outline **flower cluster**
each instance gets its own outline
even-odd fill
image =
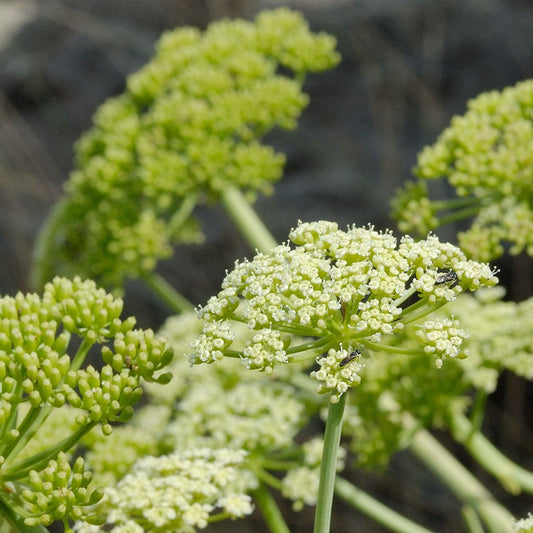
[[[198,448],[158,457],[148,456],[139,460],[130,472],[114,487],[108,489],[100,508],[107,513],[105,530],[118,532],[127,531],[135,532],[152,531],[193,531],[197,528],[205,528],[212,513],[217,512],[217,518],[238,518],[252,513],[253,507],[248,491],[257,485],[255,478],[245,469],[247,453],[241,450]],[[79,533],[89,533],[101,531],[98,527],[79,522],[74,529]]]
[[[64,453],[73,448],[86,432],[99,425],[104,434],[112,433],[111,423],[127,421],[132,415],[134,406],[142,395],[141,380],[162,383],[169,382],[170,375],[162,371],[172,359],[172,350],[149,330],[134,329],[135,319],[120,320],[122,301],[105,292],[92,281],[72,280],[57,277],[45,285],[43,295],[18,293],[15,297],[0,297],[0,489],[6,482],[11,484],[8,493],[23,500],[21,513],[31,525],[39,515],[41,523],[80,518],[83,514],[78,508],[94,504],[96,495],[87,488],[90,477],[79,460],[71,468]],[[93,365],[82,366],[91,349],[96,350],[100,344],[104,364],[99,370]],[[40,439],[32,439],[37,433]]]
[[[268,254],[257,254],[252,261],[237,263],[233,271],[227,274],[219,294],[208,301],[199,314],[208,323],[193,344],[192,361],[211,363],[225,356],[239,357],[251,368],[271,372],[274,366],[293,361],[316,361],[320,368],[310,374],[319,384],[319,392],[333,393],[331,400],[335,401],[350,387],[359,383],[360,355],[369,351],[387,350],[387,342],[407,326],[417,328],[420,351],[433,356],[439,365],[443,358],[460,356],[464,334],[452,320],[444,319],[422,322],[423,318],[453,300],[462,292],[496,284],[498,280],[489,266],[467,259],[457,247],[440,241],[433,235],[418,243],[406,235],[398,242],[390,233],[355,227],[342,232],[335,223],[322,221],[313,223],[302,223],[290,233],[291,243],[278,246]],[[246,324],[254,333],[243,349],[235,345],[234,323]],[[296,342],[294,334],[305,339]]]
[[[529,513],[528,512],[528,516],[519,520],[513,521],[513,527],[516,533],[533,533],[533,514]]]
[[[22,490],[21,496],[30,517],[25,520],[26,524],[30,526],[41,524],[47,526],[58,520],[62,520],[67,531],[69,520],[83,519],[90,522],[94,519],[98,520],[98,516],[87,513],[84,508],[92,506],[102,498],[102,491],[89,489],[92,478],[91,472],[85,470],[84,458],[78,457],[72,467],[64,453],[60,452],[55,460],[51,460],[41,472],[31,470],[29,474],[29,488]]]
[[[425,148],[419,155],[417,165],[414,170],[418,180],[407,184],[399,193],[393,204],[395,215],[402,231],[410,232],[415,231],[422,235],[441,225],[466,218],[472,218],[470,227],[458,235],[460,245],[471,258],[486,261],[502,255],[505,243],[510,243],[510,253],[517,254],[523,250],[533,256],[533,206],[531,193],[533,178],[533,80],[527,80],[500,92],[494,91],[482,94],[468,103],[468,111],[462,116],[454,117],[450,125],[440,136],[434,145]],[[430,200],[432,181],[445,179],[455,190],[456,198],[449,200]]]
[[[106,285],[120,287],[124,279],[150,273],[160,259],[170,257],[173,243],[197,242],[202,236],[197,221],[190,215],[197,202],[217,200],[230,187],[239,188],[252,199],[259,193],[269,193],[282,172],[285,157],[259,142],[262,136],[275,127],[292,129],[309,98],[301,91],[306,72],[329,69],[339,61],[334,38],[322,33],[312,33],[302,15],[286,8],[260,13],[254,22],[240,20],[215,22],[203,33],[194,28],[181,28],[164,34],[158,44],[156,55],[149,64],[128,79],[125,93],[104,103],[94,116],[94,126],[77,144],[76,168],[66,186],[68,196],[57,206],[41,236],[35,275],[41,283],[49,279],[51,272],[67,275],[78,274],[97,279]]]
[[[316,437],[303,444],[302,448],[303,456],[303,466],[297,467],[290,470],[282,480],[282,494],[293,501],[293,509],[297,511],[302,509],[306,505],[316,505],[318,493],[320,473],[320,466],[322,458],[324,439]],[[346,450],[340,446],[337,456],[337,471],[343,471],[346,455]]]
[[[313,394],[311,402],[306,393],[290,382],[293,375],[300,376],[300,365],[290,365],[275,378],[261,373],[250,374],[238,359],[226,359],[218,364],[203,367],[191,366],[185,356],[174,358],[169,367],[174,377],[167,387],[157,387],[149,382],[144,385],[150,398],[150,403],[135,413],[128,425],[116,428],[108,439],[93,433],[83,441],[88,450],[86,458],[97,479],[106,485],[104,500],[92,511],[112,516],[123,508],[123,502],[115,497],[122,487],[136,479],[137,466],[132,465],[147,454],[154,458],[163,454],[182,458],[192,450],[228,450],[233,450],[247,456],[240,468],[240,475],[251,481],[242,494],[252,495],[258,479],[276,480],[272,487],[294,502],[295,508],[316,503],[322,440],[315,438],[301,444],[301,430],[324,403]],[[168,338],[175,352],[183,354],[190,349],[190,342],[202,329],[203,322],[193,312],[168,319],[160,333]],[[141,524],[149,531],[158,529],[146,523],[144,517],[153,504],[152,500],[138,501],[136,525]],[[188,516],[194,513],[196,495],[188,493],[182,500],[176,516]],[[247,340],[253,340],[254,333],[245,326],[237,327],[240,345],[245,346]],[[203,516],[208,521],[221,519],[217,506],[212,506],[209,516]],[[280,482],[268,471],[273,468],[286,473]],[[79,523],[79,531],[92,531],[86,524]],[[146,483],[159,483],[154,473]],[[300,487],[298,481],[304,478],[310,482]],[[236,517],[237,513],[230,511],[226,518]],[[128,527],[135,531],[132,516]],[[182,486],[183,491],[191,489],[191,484]],[[120,458],[116,457],[115,449],[121,449]],[[220,490],[215,487],[212,492],[221,495]]]
[[[493,288],[480,291],[474,296],[466,295],[459,300],[451,303],[447,309],[469,333],[463,344],[463,351],[469,357],[447,360],[441,369],[428,368],[423,354],[391,358],[389,354],[376,354],[361,372],[362,379],[359,394],[351,396],[344,426],[345,433],[351,437],[351,448],[357,454],[358,463],[368,466],[382,466],[388,462],[391,455],[408,444],[412,435],[411,425],[405,423],[406,417],[413,419],[422,427],[450,427],[453,416],[464,413],[470,405],[472,391],[480,391],[483,396],[494,392],[500,375],[505,369],[527,379],[533,378],[533,298],[519,303],[500,301],[503,291]],[[421,331],[406,329],[396,337],[395,345],[399,354],[416,345]],[[449,320],[436,313],[438,319]]]

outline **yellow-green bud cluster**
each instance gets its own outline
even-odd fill
[[[93,505],[101,499],[103,493],[99,490],[92,490],[88,487],[92,479],[92,474],[85,470],[84,458],[78,457],[72,466],[64,453],[60,452],[55,460],[51,460],[45,469],[39,472],[32,470],[29,474],[29,488],[22,490],[21,496],[28,516],[25,520],[26,525],[30,526],[41,525],[50,526],[55,520],[62,520],[68,529],[68,520],[82,520],[92,521],[99,518],[91,514],[87,508]]]
[[[392,205],[401,230],[425,235],[428,231],[446,223],[466,218],[472,219],[470,227],[458,235],[459,243],[468,256],[478,260],[487,261],[503,254],[505,243],[510,243],[510,253],[517,254],[524,250],[533,256],[533,204],[531,190],[533,179],[533,79],[499,91],[493,91],[479,95],[468,103],[468,111],[462,116],[455,116],[450,125],[440,136],[434,145],[423,148],[414,171],[418,179],[415,183],[408,183],[399,193]],[[432,180],[445,180],[455,189],[456,199],[432,200]]]
[[[23,494],[22,516],[31,521],[40,516],[41,523],[79,518],[83,515],[76,508],[94,503],[94,497],[86,491],[90,476],[84,473],[83,462],[76,461],[71,471],[64,453],[73,448],[87,431],[99,424],[105,435],[112,431],[111,423],[127,421],[132,415],[134,406],[142,395],[141,380],[162,383],[170,381],[170,375],[161,372],[172,358],[172,352],[163,340],[155,336],[151,330],[134,329],[135,319],[120,320],[122,301],[105,292],[92,281],[72,280],[57,277],[45,285],[43,295],[18,293],[15,297],[0,297],[0,490],[11,482],[8,493],[16,500]],[[100,343],[105,365],[99,370],[92,366],[82,366],[91,348],[96,349]],[[54,429],[61,419],[63,425],[52,438],[46,426],[48,421]]]
[[[67,196],[43,232],[37,276],[46,281],[51,271],[67,275],[78,274],[120,287],[124,278],[141,276],[153,270],[158,260],[169,257],[174,243],[196,242],[202,237],[197,222],[190,214],[196,203],[214,200],[229,186],[239,187],[252,199],[258,193],[269,193],[281,175],[285,157],[259,142],[262,136],[276,126],[292,130],[309,99],[301,90],[306,73],[331,68],[339,62],[334,38],[322,33],[312,33],[301,14],[286,8],[260,13],[253,22],[241,20],[214,22],[203,33],[194,28],[182,28],[164,33],[157,46],[157,53],[150,63],[128,79],[125,93],[104,103],[94,116],[94,127],[82,137],[77,146],[76,168],[66,186]]]
[[[465,335],[451,319],[440,319],[420,324],[422,318],[455,299],[462,292],[496,284],[497,280],[490,266],[467,259],[460,249],[431,235],[425,240],[416,242],[406,235],[398,242],[390,233],[355,227],[342,232],[335,223],[322,221],[313,223],[302,223],[289,234],[292,244],[279,245],[271,253],[255,255],[254,260],[239,262],[223,281],[221,293],[209,300],[199,313],[208,323],[193,344],[192,362],[213,362],[225,356],[241,357],[248,367],[271,372],[274,366],[293,361],[317,359],[320,369],[310,375],[319,382],[319,392],[333,392],[332,401],[359,382],[360,352],[379,350],[407,326],[416,325],[420,351],[432,354],[438,365],[442,358],[457,357],[461,352],[461,344]],[[235,323],[246,324],[255,334],[242,349],[232,344],[237,336],[232,328]],[[314,339],[296,345],[294,335]]]

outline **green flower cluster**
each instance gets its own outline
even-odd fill
[[[459,244],[469,257],[486,262],[503,254],[505,243],[510,243],[510,253],[517,254],[524,250],[533,256],[533,80],[528,80],[500,92],[494,91],[482,94],[468,103],[468,111],[462,116],[454,117],[450,125],[440,136],[434,145],[424,148],[420,154],[414,172],[419,180],[406,184],[392,204],[401,231],[416,232],[421,235],[444,224],[464,219],[472,219],[470,227],[458,234]],[[432,182],[445,179],[454,189],[456,197],[450,200],[432,200]]]
[[[461,344],[466,334],[447,318],[422,322],[423,318],[453,300],[462,292],[496,284],[498,280],[488,265],[468,260],[456,246],[441,242],[434,235],[419,243],[406,236],[399,243],[390,233],[354,227],[342,232],[335,223],[322,221],[313,223],[302,223],[289,234],[292,243],[279,246],[267,254],[257,254],[253,260],[238,263],[223,281],[221,293],[209,300],[198,314],[208,322],[202,333],[193,343],[192,361],[210,363],[227,356],[241,358],[248,367],[271,372],[275,366],[296,361],[316,361],[319,368],[310,374],[319,384],[319,393],[332,393],[331,399],[334,403],[348,388],[359,383],[360,357],[362,353],[394,349],[386,346],[406,327],[414,328],[418,342],[417,350],[434,358],[438,366],[443,359],[461,356]],[[242,349],[233,344],[236,335],[234,323],[245,324],[254,334]],[[307,338],[301,342],[295,340],[294,335]]]
[[[65,453],[59,452],[56,460],[51,460],[45,468],[40,472],[33,470],[29,471],[29,488],[22,490],[21,498],[24,502],[26,510],[32,517],[25,520],[26,525],[33,526],[41,524],[48,525],[57,520],[64,520],[65,530],[69,531],[68,521],[83,518],[90,522],[101,522],[101,518],[97,515],[88,515],[84,508],[92,506],[102,498],[103,493],[100,489],[92,490],[88,487],[92,480],[92,473],[85,470],[85,463],[82,457],[77,458],[72,467]]]
[[[533,380],[533,298],[519,303],[501,301],[502,292],[495,288],[480,291],[475,296],[465,295],[458,301],[450,303],[447,309],[469,333],[463,349],[468,358],[447,360],[441,369],[429,368],[422,354],[405,357],[393,357],[389,354],[375,354],[361,372],[362,379],[358,394],[349,397],[348,414],[345,419],[344,432],[351,437],[351,449],[356,453],[359,464],[373,467],[387,465],[391,455],[408,445],[413,435],[412,424],[405,421],[416,420],[416,429],[452,427],[454,415],[463,415],[471,405],[472,390],[484,397],[494,391],[501,372],[507,370],[527,379]],[[405,329],[395,340],[399,353],[417,345],[417,331]]]
[[[86,458],[97,480],[107,485],[104,498],[92,511],[108,516],[106,527],[118,532],[128,524],[129,530],[148,531],[189,530],[181,523],[192,520],[189,526],[203,527],[204,523],[248,514],[220,502],[240,502],[251,510],[251,497],[259,483],[265,483],[292,500],[297,509],[316,502],[323,439],[313,438],[301,444],[300,430],[324,404],[315,397],[310,402],[308,394],[289,382],[292,374],[300,374],[300,365],[293,365],[279,379],[260,373],[249,374],[239,360],[227,359],[219,364],[203,367],[191,366],[186,356],[175,358],[169,366],[174,377],[167,387],[157,387],[149,382],[144,385],[150,397],[150,403],[136,412],[128,424],[115,429],[109,439],[92,433],[83,441],[88,450]],[[239,467],[239,477],[247,483],[237,488],[234,483],[222,488],[216,481],[225,471],[203,478],[201,490],[188,480],[180,480],[180,498],[176,498],[175,487],[169,487],[173,498],[147,499],[137,491],[146,490],[168,482],[155,470],[145,475],[144,461],[157,461],[156,457],[180,466],[179,472],[171,468],[167,474],[196,478],[196,462],[187,462],[194,456],[195,450],[202,455],[194,458],[202,461],[205,454],[234,453],[242,454],[243,460]],[[190,349],[190,343],[202,330],[202,321],[192,312],[168,319],[160,333],[169,340],[175,352],[183,354]],[[253,335],[244,325],[240,330],[242,345]],[[85,533],[96,530],[80,522],[75,530]],[[271,474],[272,469],[282,475],[281,480]],[[156,516],[163,521],[158,524],[148,516]],[[168,511],[169,501],[173,501],[172,511]],[[116,454],[117,449],[122,450],[119,458]],[[306,478],[304,486],[298,482]],[[199,492],[208,496],[203,500]],[[141,481],[145,489],[138,488]]]
[[[339,62],[334,37],[312,33],[302,15],[286,8],[260,13],[253,22],[241,20],[214,22],[202,33],[194,28],[181,28],[164,34],[157,45],[157,53],[150,63],[128,79],[125,93],[104,103],[95,114],[93,128],[82,137],[76,147],[76,167],[66,185],[67,197],[59,203],[43,232],[37,255],[36,276],[39,283],[47,281],[52,273],[67,275],[77,274],[96,279],[108,286],[120,287],[125,278],[142,276],[153,271],[158,260],[171,256],[173,243],[197,242],[202,236],[197,221],[190,215],[196,204],[216,200],[230,187],[239,188],[252,199],[259,193],[271,193],[273,183],[281,177],[284,157],[259,141],[273,127],[292,129],[309,98],[301,91],[306,72],[327,70]]]
[[[122,301],[105,292],[92,281],[72,280],[57,277],[45,285],[43,296],[19,293],[14,297],[0,297],[0,490],[10,495],[7,505],[13,505],[18,515],[26,518],[26,525],[38,523],[47,525],[56,520],[77,519],[84,515],[78,508],[94,504],[97,494],[87,489],[91,475],[84,471],[84,462],[79,458],[71,468],[64,453],[73,448],[84,435],[98,425],[104,434],[112,433],[111,423],[127,421],[132,415],[134,406],[142,395],[141,380],[162,383],[170,381],[170,374],[162,372],[172,358],[172,352],[164,341],[154,336],[153,331],[134,329],[135,319],[120,320]],[[91,365],[82,366],[91,349],[96,350],[100,344],[104,364],[100,370]],[[49,421],[54,431],[53,437],[46,429]]]

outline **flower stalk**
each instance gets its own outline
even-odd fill
[[[450,414],[450,426],[452,434],[456,441],[462,444],[476,461],[486,470],[499,480],[506,490],[514,494],[519,494],[522,490],[533,495],[533,473],[521,467],[509,459],[501,452],[479,431],[472,425],[468,418],[460,413],[454,412]]]
[[[314,533],[329,533],[331,521],[331,517],[337,465],[337,456],[342,430],[342,425],[344,410],[346,403],[346,394],[342,394],[336,403],[330,403],[328,410],[328,414],[324,437],[324,443],[322,459],[320,469],[320,478],[317,504],[315,512]]]
[[[335,494],[347,503],[389,530],[396,533],[431,533],[431,531],[419,525],[380,502],[342,477],[337,476],[335,483]]]
[[[443,446],[426,430],[419,430],[415,434],[409,447],[416,457],[424,463],[461,501],[469,505],[475,510],[491,533],[513,533],[512,516],[504,507],[495,500],[490,492]]]
[[[227,212],[245,239],[252,248],[264,253],[268,252],[277,246],[277,243],[255,211],[239,189],[234,186],[228,186],[221,192],[221,202]]]

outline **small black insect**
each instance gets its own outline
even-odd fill
[[[344,366],[345,366],[362,353],[358,350],[354,350],[339,363],[339,366],[343,367]]]
[[[448,272],[444,273],[436,278],[435,281],[435,285],[450,284],[456,283],[458,281],[458,277],[456,273],[452,268]]]

